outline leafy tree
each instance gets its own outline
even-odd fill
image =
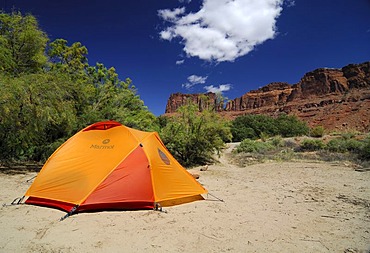
[[[233,135],[233,141],[241,141],[246,138],[253,139],[266,139],[266,137],[271,136],[281,135],[283,137],[299,136],[302,135],[307,134],[309,129],[306,123],[301,121],[295,116],[282,115],[275,119],[275,118],[265,115],[244,115],[238,117],[232,122],[232,126],[231,130]]]
[[[69,93],[69,89],[70,83],[66,81],[63,77],[47,74],[30,74],[15,78],[10,78],[2,77],[0,80],[0,100],[2,104],[0,108],[0,137],[2,140],[0,147],[0,159],[7,159],[12,158],[23,160],[39,160],[41,159],[46,147],[58,139],[64,139],[72,134],[76,127],[77,118],[75,114],[74,103]]]
[[[3,72],[12,70],[14,68],[15,64],[12,57],[12,53],[10,47],[8,47],[8,43],[7,39],[3,36],[0,36],[0,71],[2,71]]]
[[[47,35],[38,27],[38,23],[35,17],[31,15],[27,15],[23,16],[20,12],[13,12],[10,14],[0,13],[0,69],[3,71],[13,75],[18,75],[21,73],[34,73],[41,70],[48,60],[45,54],[45,50],[48,39]]]
[[[69,46],[67,40],[61,39],[57,39],[49,44],[47,53],[52,63],[51,68],[61,70],[61,71],[75,75],[76,74],[85,74],[85,70],[88,66],[88,61],[87,56],[88,52],[87,48],[80,43],[81,42],[76,42]]]
[[[287,137],[300,136],[308,134],[309,130],[309,129],[308,125],[304,122],[298,119],[296,116],[292,115],[287,115],[283,114],[276,118],[276,119],[274,123],[276,125],[278,134],[284,137]]]
[[[80,43],[76,42],[69,46],[67,41],[63,39],[58,39],[50,43],[48,54],[52,61],[51,70],[58,72],[69,74],[85,95],[75,94],[75,98],[78,102],[77,114],[81,116],[81,127],[94,122],[103,120],[114,119],[128,126],[144,130],[152,130],[157,127],[155,125],[156,120],[154,115],[148,111],[143,102],[137,94],[136,88],[132,85],[132,81],[128,78],[124,81],[120,80],[114,66],[108,69],[102,63],[98,63],[94,66],[89,66],[87,57],[88,49]]]
[[[274,122],[273,118],[265,115],[244,115],[236,118],[232,123],[232,129],[233,141],[241,141],[247,138],[253,139],[257,139],[267,135],[272,136],[278,134],[277,128]]]
[[[167,124],[169,120],[169,117],[162,115],[160,116],[158,116],[157,119],[158,127],[160,128],[164,128]]]
[[[120,80],[114,68],[112,67],[108,69],[101,63],[97,63],[95,67],[88,67],[88,81],[93,83],[95,93],[90,97],[91,101],[88,107],[88,112],[85,116],[91,119],[88,121],[96,121],[106,119],[114,119],[119,121],[127,126],[143,130],[154,130],[156,121],[155,117],[147,108],[144,103],[137,94],[136,88],[128,77],[125,81]]]
[[[98,63],[94,66],[88,65],[87,48],[77,41],[70,46],[65,39],[58,39],[49,44],[47,51],[49,58],[45,56],[47,37],[38,27],[36,19],[30,15],[23,16],[19,13],[8,14],[0,13],[0,156],[0,160],[33,160],[38,161],[46,158],[62,143],[73,134],[82,128],[97,121],[113,119],[132,127],[143,130],[158,130],[157,120],[144,104],[137,93],[136,89],[129,78],[123,81],[119,79],[118,75],[113,67],[107,69],[103,64]]]
[[[215,152],[219,152],[224,146],[224,141],[231,141],[231,133],[227,121],[223,120],[216,112],[209,110],[205,110],[199,113],[196,105],[190,103],[187,105],[183,106],[178,109],[178,114],[169,119],[166,125],[160,133],[163,140],[167,147],[178,160],[185,166],[204,164],[212,160],[212,156]]]

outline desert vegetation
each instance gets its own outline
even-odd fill
[[[114,67],[106,67],[103,63],[90,64],[87,57],[88,51],[86,47],[78,42],[70,44],[65,39],[57,39],[50,42],[47,34],[40,29],[35,16],[14,12],[9,14],[0,12],[0,157],[2,163],[9,163],[27,161],[43,161],[61,144],[79,130],[97,121],[114,119],[128,126],[143,130],[157,130],[157,119],[144,105],[137,92],[135,87],[129,78],[121,79],[116,72]]]
[[[245,139],[238,145],[234,151],[234,159],[238,165],[244,166],[250,164],[272,160],[278,161],[305,160],[348,162],[354,164],[358,167],[368,167],[370,158],[370,135],[362,134],[336,133],[338,134],[325,135],[321,137],[303,136],[291,138],[284,138],[277,136],[263,140],[261,139],[255,140]]]
[[[338,133],[327,133],[321,125],[310,129],[307,124],[292,116],[282,115],[276,118],[264,115],[249,115],[241,116],[230,122],[226,121],[210,110],[198,111],[195,105],[191,104],[180,107],[177,115],[173,117],[165,117],[161,119],[161,135],[166,145],[178,160],[187,167],[215,162],[219,153],[227,142],[233,141],[239,143],[233,153],[233,160],[239,165],[243,165],[264,162],[269,160],[288,161],[299,159],[330,161],[346,161],[367,167],[370,151],[370,135],[352,132]]]
[[[245,115],[237,117],[232,123],[231,132],[232,130],[233,140],[235,142],[239,142],[245,139],[263,139],[267,137],[277,136],[288,137],[305,135],[309,133],[309,128],[306,123],[301,121],[296,117],[283,114],[275,118],[265,115]]]
[[[2,165],[26,162],[43,163],[56,148],[78,131],[89,125],[98,121],[113,119],[135,129],[158,132],[166,146],[181,164],[188,167],[210,163],[215,161],[227,142],[241,142],[235,151],[238,158],[244,157],[254,161],[262,161],[268,159],[285,159],[301,157],[304,152],[323,157],[349,157],[353,160],[362,161],[370,160],[370,137],[361,137],[357,134],[343,133],[326,140],[325,129],[320,126],[310,129],[307,124],[295,117],[283,114],[275,118],[264,115],[242,115],[231,121],[227,121],[215,112],[214,108],[205,109],[200,112],[196,105],[190,103],[179,108],[173,117],[155,117],[148,109],[140,98],[130,78],[121,79],[116,72],[114,67],[107,67],[102,63],[90,64],[88,60],[88,49],[79,42],[70,43],[63,39],[49,40],[47,34],[40,29],[36,18],[31,15],[24,15],[18,11],[8,14],[0,12],[0,161]]]
[[[185,166],[191,166],[205,164],[213,161],[213,157],[214,153],[219,154],[224,146],[225,142],[230,142],[232,137],[229,122],[222,118],[215,112],[211,110],[205,110],[199,113],[196,105],[190,103],[187,105],[183,106],[178,110],[178,114],[173,117],[167,119],[166,123],[162,127],[160,133],[163,140],[170,152],[177,158],[179,162]]]

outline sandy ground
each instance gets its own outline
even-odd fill
[[[155,211],[117,211],[76,214],[61,222],[59,220],[65,213],[56,209],[25,205],[6,206],[0,208],[0,252],[231,252],[370,252],[370,172],[358,172],[342,164],[299,162],[265,163],[242,168],[231,165],[224,156],[220,164],[209,166],[208,171],[197,171],[200,175],[199,181],[207,188],[212,195],[205,196],[206,200],[165,208],[167,213]],[[22,196],[31,183],[26,181],[37,174],[33,173],[12,175],[0,173],[0,203],[10,203],[14,198]],[[214,196],[225,201],[219,202]]]

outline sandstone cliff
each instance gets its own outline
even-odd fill
[[[171,113],[176,112],[179,107],[188,103],[198,104],[199,111],[201,111],[205,109],[214,109],[218,111],[222,111],[223,110],[222,105],[217,105],[216,100],[217,102],[217,97],[215,93],[208,92],[210,93],[200,94],[187,94],[177,93],[171,94],[170,98],[168,100],[166,107],[166,113]]]
[[[201,94],[182,94],[180,93],[172,94],[167,103],[166,110],[166,114],[175,112],[177,108],[189,101],[197,104],[200,110],[207,108],[212,108],[219,112],[227,118],[234,118],[240,115],[249,114],[265,114],[273,116],[277,116],[282,113],[294,115],[307,122],[311,127],[319,125],[324,126],[326,129],[343,131],[348,130],[355,130],[363,132],[370,132],[370,62],[366,62],[361,64],[351,64],[339,69],[335,69],[321,68],[305,74],[300,81],[296,84],[291,85],[283,82],[277,82],[269,84],[257,90],[250,91],[238,98],[231,100],[224,106],[217,102],[217,96],[213,93]]]

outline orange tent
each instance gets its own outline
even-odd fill
[[[115,121],[106,121],[93,124],[80,131],[68,140],[55,151],[47,161],[33,183],[24,195],[29,198],[24,203],[58,208],[71,213],[92,210],[121,209],[144,209],[177,204],[202,199],[201,194],[208,193],[175,159],[166,148],[156,132],[145,132],[126,127]]]

